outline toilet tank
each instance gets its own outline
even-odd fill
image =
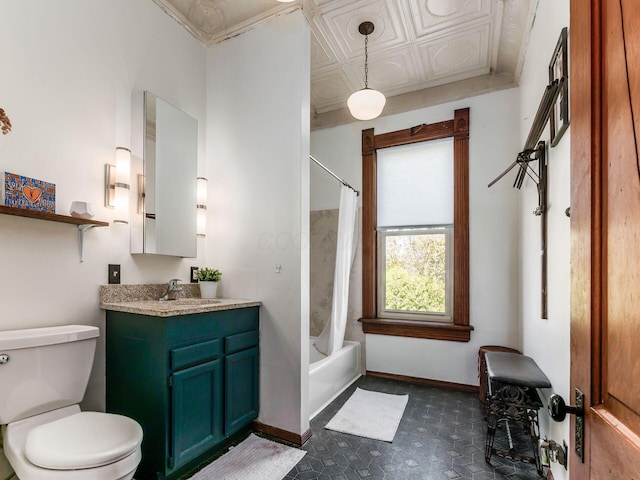
[[[0,331],[0,426],[17,420],[78,403],[83,399],[92,366],[99,329],[97,327],[80,325],[69,325],[7,331]]]

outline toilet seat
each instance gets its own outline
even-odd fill
[[[120,415],[97,412],[79,412],[79,413],[37,426],[28,433],[24,448],[25,457],[33,464],[42,468],[58,470],[70,470],[100,467],[117,461],[129,455],[141,446],[143,432],[138,423],[129,418]]]
[[[0,427],[5,455],[19,480],[131,480],[137,467],[141,460],[141,451],[140,444],[130,453],[121,459],[102,466],[91,468],[77,468],[65,470],[45,468],[36,465],[26,458],[25,445],[31,431],[40,426],[55,422],[60,419],[87,412],[81,412],[78,405],[72,405],[20,420],[11,423]]]

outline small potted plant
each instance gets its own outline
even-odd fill
[[[221,280],[222,274],[218,269],[204,267],[198,269],[195,274],[200,286],[201,298],[216,298],[218,282]]]

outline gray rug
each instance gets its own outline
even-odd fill
[[[408,395],[397,395],[374,392],[358,388],[325,427],[327,429],[354,435],[383,441],[392,442],[408,401]]]
[[[307,452],[290,447],[250,434],[250,436],[237,446],[232,448],[224,455],[192,476],[189,480],[282,480],[286,475],[299,461]]]

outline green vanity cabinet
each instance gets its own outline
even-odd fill
[[[217,359],[172,373],[170,382],[171,400],[171,408],[172,454],[169,461],[169,468],[178,468],[205,453],[219,443],[224,437],[222,418],[223,411],[222,394],[222,359]]]
[[[106,327],[106,411],[128,416],[139,422],[143,429],[142,460],[135,476],[136,480],[176,479],[207,458],[215,455],[232,435],[246,429],[259,413],[259,307],[253,307],[163,317],[107,310]]]
[[[258,416],[258,402],[259,394],[258,390],[259,356],[257,346],[241,352],[228,355],[225,359],[225,403],[227,407],[225,411],[225,433],[230,434],[235,433]]]

